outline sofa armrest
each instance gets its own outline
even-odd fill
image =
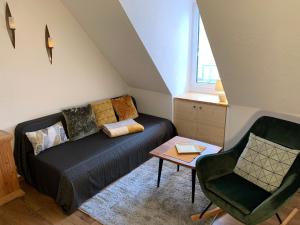
[[[239,156],[239,152],[234,148],[233,149],[220,153],[208,155],[204,155],[204,156],[198,158],[196,162],[196,169],[198,178],[200,182],[200,183],[204,183],[209,180],[230,173],[234,168],[236,164],[237,160]]]

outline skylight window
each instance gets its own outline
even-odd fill
[[[220,79],[219,74],[211,49],[205,30],[203,23],[200,16],[199,15],[198,32],[198,38],[197,59],[196,83],[202,83],[215,84],[216,80]]]

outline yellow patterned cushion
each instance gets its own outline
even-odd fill
[[[138,113],[134,104],[132,100],[131,96],[126,95],[112,100],[113,107],[116,112],[117,116],[118,114],[119,121],[130,119],[134,119],[138,117]]]
[[[95,115],[97,125],[100,129],[103,125],[104,124],[113,123],[117,122],[117,119],[115,115],[111,100],[109,99],[110,100],[106,100],[99,102],[93,103],[92,105],[93,111]]]

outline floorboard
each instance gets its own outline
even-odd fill
[[[78,210],[71,215],[65,215],[59,206],[55,203],[53,199],[42,194],[37,191],[32,187],[22,182],[21,185],[26,194],[24,197],[15,200],[5,205],[0,207],[0,225],[102,225],[87,215]],[[289,201],[280,211],[279,213],[282,218],[286,217],[289,212],[295,207],[300,207],[300,193],[297,193],[294,198]],[[243,224],[237,221],[229,215],[226,214],[216,220],[213,225],[241,225]],[[260,225],[274,225],[278,224],[276,217],[274,217]],[[289,225],[300,225],[300,214],[299,212]]]
[[[29,185],[22,182],[21,184],[22,188],[26,193],[24,197],[15,200],[5,205],[0,207],[0,225],[102,225],[87,215],[78,210],[71,215],[65,215],[59,206],[55,202],[52,198],[42,194]]]

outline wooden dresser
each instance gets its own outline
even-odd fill
[[[20,197],[24,195],[24,193],[20,188],[18,181],[16,169],[11,146],[12,135],[6,132],[2,131],[0,131],[0,206],[18,197]]]
[[[197,94],[191,93],[187,93],[185,94],[174,98],[174,123],[180,136],[186,137],[206,142],[220,146],[224,146],[225,132],[226,119],[227,109],[228,103],[220,103],[218,96],[214,95]]]

